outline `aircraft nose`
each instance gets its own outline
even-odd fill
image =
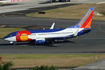
[[[16,37],[15,36],[13,37],[9,37],[7,36],[3,38],[4,40],[14,42],[12,41],[16,41]]]
[[[6,35],[3,39],[5,40],[7,38]]]
[[[7,37],[2,38],[7,41],[11,40]]]

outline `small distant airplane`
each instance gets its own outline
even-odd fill
[[[70,2],[70,0],[57,0],[60,2]],[[53,2],[56,2],[56,0],[46,0],[51,3]]]
[[[91,23],[94,10],[94,7],[90,7],[86,13],[79,22],[79,23],[76,24],[76,25],[66,28],[61,29],[59,28],[55,29],[57,28],[54,29],[54,27],[55,23],[53,23],[51,27],[50,28],[50,29],[35,30],[29,30],[19,31],[13,32],[4,37],[3,39],[10,42],[10,43],[15,44],[17,42],[26,42],[24,41],[34,42],[36,44],[43,44],[45,43],[52,44],[55,42],[53,41],[64,39],[72,38],[82,35],[91,31]]]

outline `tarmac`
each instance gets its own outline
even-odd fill
[[[27,0],[25,1],[11,2],[10,2],[7,4],[3,6],[0,6],[0,13],[5,13],[10,12],[23,10],[27,10],[31,8],[35,8],[44,7],[57,5],[66,4],[66,2],[62,2],[58,3],[60,2],[56,3],[53,3],[51,4],[46,1],[47,0]]]
[[[86,65],[75,68],[73,69],[76,70],[105,70],[105,59],[104,59],[97,61]]]
[[[10,44],[6,42],[1,39],[0,40],[0,54],[4,53],[6,54],[10,54],[8,53],[13,54],[39,54],[37,53],[42,54],[70,54],[71,51],[73,55],[74,54],[76,53],[73,52],[78,52],[75,54],[79,53],[80,52],[84,52],[81,54],[88,54],[92,52],[93,52],[92,54],[99,52],[101,52],[105,53],[105,36],[103,30],[105,30],[105,22],[99,21],[93,21],[92,23],[93,27],[91,28],[93,28],[92,32],[89,33],[85,35],[81,36],[77,38],[70,39],[70,41],[62,42],[55,43],[54,46],[38,45],[30,45],[26,43],[19,44],[15,45],[16,46]],[[55,25],[60,27],[64,26],[66,27],[69,25],[67,24],[72,25],[73,25],[79,21],[80,20],[72,20],[68,19],[70,20],[64,19],[66,20],[62,19],[55,19],[39,18],[31,18],[25,17],[27,18],[11,17],[1,17],[0,20],[1,23],[0,24],[15,25],[27,25],[25,24],[30,25],[39,25],[37,26],[43,25],[48,26],[52,25],[50,23],[54,21],[58,24]],[[104,70],[105,68],[105,59],[101,60],[96,62],[75,68],[74,70]],[[100,25],[98,24],[102,24],[102,26],[97,27],[97,25]],[[74,24],[69,24],[70,22]],[[97,28],[101,28],[101,30],[99,29]],[[67,22],[64,24],[62,23]],[[8,21],[5,21],[6,20]],[[47,24],[44,24],[45,23]],[[85,52],[87,53],[84,53]]]
[[[105,3],[105,0],[70,0],[70,2],[53,2],[51,5],[48,1],[47,3],[47,0],[24,0],[24,1],[10,2],[3,6],[0,6],[0,13],[13,12],[14,11],[27,10],[31,8],[36,8],[43,7],[52,6],[65,4],[72,3]]]
[[[4,13],[4,12],[18,11],[18,10],[25,10],[30,8],[35,8],[35,7],[42,7],[42,6],[51,6],[51,5],[65,4],[65,3],[58,3],[58,4],[57,3],[49,4],[49,3],[46,4],[45,0],[31,0],[30,2],[29,0],[23,2],[15,2],[15,3],[11,3],[10,6],[3,6],[3,7],[0,7],[0,9],[1,10],[0,13]],[[77,67],[77,68],[74,68],[74,70],[105,70],[105,59],[97,61],[83,66]],[[76,3],[100,3],[100,2],[103,2],[104,0],[80,0],[80,1],[76,0],[73,1],[73,0],[71,0],[71,3],[77,2]],[[35,1],[33,2],[33,1]],[[81,1],[81,2],[80,2]],[[87,1],[87,2],[86,1]],[[100,48],[100,47],[99,48]]]

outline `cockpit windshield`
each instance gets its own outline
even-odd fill
[[[12,36],[16,36],[16,35],[18,31],[14,32],[13,32],[7,35],[7,36],[11,37]]]
[[[7,36],[14,36],[12,34],[8,34]]]

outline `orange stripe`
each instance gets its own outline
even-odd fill
[[[92,12],[88,17],[80,28],[85,28],[88,24],[92,18],[93,14],[94,9]]]
[[[85,28],[90,28],[91,27],[91,23],[92,19],[91,19],[88,24],[87,24]]]

